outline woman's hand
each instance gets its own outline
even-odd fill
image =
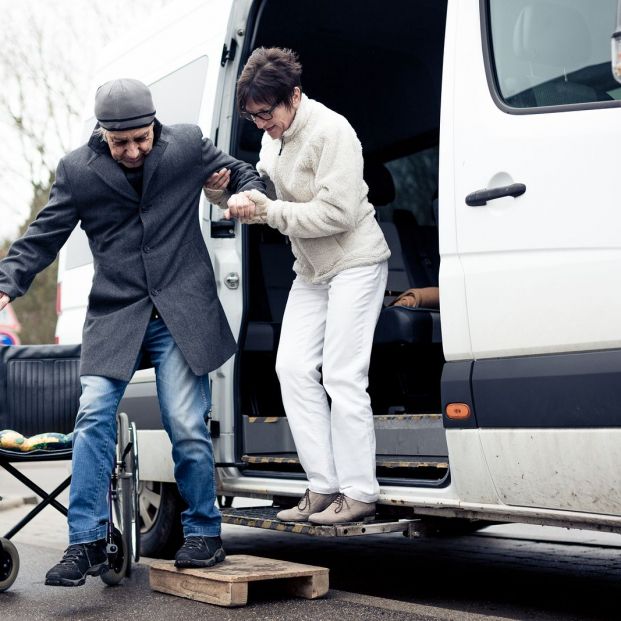
[[[248,190],[232,196],[228,202],[228,208],[224,214],[225,219],[237,218],[241,223],[251,224],[262,223],[266,222],[268,207],[272,201],[258,190]]]
[[[230,169],[224,168],[212,174],[204,185],[203,187],[208,190],[225,190],[228,186],[230,182],[231,174]]]
[[[247,192],[241,192],[230,197],[227,203],[228,209],[225,213],[225,217],[229,218],[244,219],[252,219],[255,214],[255,203],[247,196]]]

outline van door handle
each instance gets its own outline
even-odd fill
[[[509,196],[517,197],[525,193],[526,189],[525,184],[519,183],[515,183],[510,185],[488,189],[477,190],[467,195],[465,201],[467,205],[472,207],[483,206],[487,204],[487,201]]]
[[[212,238],[235,238],[235,222],[233,219],[229,220],[222,219],[217,221],[211,221],[211,229],[210,233]]]

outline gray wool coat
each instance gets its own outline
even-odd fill
[[[194,373],[201,376],[223,364],[235,351],[236,345],[217,295],[212,265],[199,227],[198,208],[202,185],[214,171],[226,167],[231,170],[230,190],[265,189],[254,168],[223,153],[193,125],[163,126],[156,121],[154,147],[145,159],[142,196],[138,196],[117,163],[111,158],[107,144],[94,135],[87,144],[61,158],[48,202],[23,236],[13,243],[6,258],[0,261],[0,289],[12,299],[25,293],[37,273],[50,265],[78,222],[87,234],[94,259],[94,273],[83,334],[80,372],[129,381],[138,357],[153,307],[157,309]]]

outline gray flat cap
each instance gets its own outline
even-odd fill
[[[124,78],[109,81],[99,87],[95,96],[95,116],[100,126],[107,130],[116,131],[133,129],[149,125],[153,122],[156,113],[150,90],[144,83],[134,79]]]

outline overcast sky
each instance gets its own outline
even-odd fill
[[[89,91],[91,77],[104,44],[115,32],[123,35],[150,17],[170,0],[56,0],[0,0],[0,34],[4,52],[0,66],[0,76],[5,94],[10,80],[7,75],[18,73],[28,79],[28,73],[15,70],[23,53],[26,59],[34,58],[38,49],[43,48],[45,57],[44,65],[49,67],[44,76],[33,76],[28,85],[27,106],[40,115],[46,115],[43,80],[49,80],[48,89],[61,89],[62,85],[56,83],[67,64],[71,65],[70,75],[75,84],[71,94],[81,109],[86,105],[85,98]],[[13,239],[30,210],[32,171],[27,167],[20,140],[6,111],[0,107],[0,183],[3,189],[0,204],[0,239]],[[59,133],[66,137],[66,144],[53,144],[54,136],[45,139],[50,148],[50,159],[57,160],[67,149],[72,133],[67,127],[61,127]],[[44,37],[36,41],[36,28],[31,27],[34,22],[40,24]],[[51,162],[53,168],[56,162]]]

